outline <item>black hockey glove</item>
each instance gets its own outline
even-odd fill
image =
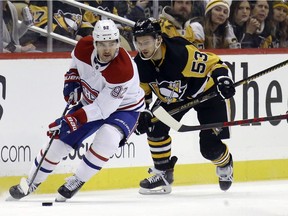
[[[147,109],[142,112],[141,112],[138,120],[138,124],[136,130],[135,129],[135,134],[140,135],[148,132],[152,132],[154,128],[154,126],[152,122],[151,121],[153,117],[153,116],[152,112],[148,109]]]
[[[217,89],[218,92],[220,96],[224,99],[228,99],[234,96],[235,94],[235,87],[233,86],[234,82],[233,81],[230,77],[226,76],[219,76],[216,81]]]

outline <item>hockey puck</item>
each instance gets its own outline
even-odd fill
[[[42,202],[42,206],[52,206],[54,204],[51,202]]]

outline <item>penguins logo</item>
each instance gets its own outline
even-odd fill
[[[175,80],[177,81],[163,81],[159,83],[157,82],[153,82],[149,84],[151,88],[152,88],[154,92],[158,97],[162,101],[169,104],[170,103],[172,103],[182,101],[182,98],[187,88],[187,84],[186,84],[182,86],[180,80]]]
[[[59,9],[57,13],[54,13],[54,18],[58,24],[60,26],[65,29],[65,30],[69,32],[76,31],[78,30],[82,23],[82,15],[73,13],[66,13]]]

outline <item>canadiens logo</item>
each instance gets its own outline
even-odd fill
[[[154,92],[158,97],[160,99],[164,102],[170,104],[168,103],[172,103],[182,101],[182,98],[187,88],[187,84],[183,85],[182,86],[182,82],[179,80],[175,80],[177,81],[164,81],[159,83],[157,82],[153,82],[149,84],[151,88],[152,88]]]
[[[82,86],[83,94],[85,101],[89,103],[89,104],[92,103],[93,103],[93,102],[98,96],[99,92],[96,90],[91,88],[87,83],[83,82],[82,81]]]

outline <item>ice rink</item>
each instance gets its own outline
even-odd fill
[[[138,189],[111,190],[91,192],[80,192],[72,199],[64,203],[53,203],[53,206],[42,206],[42,202],[51,202],[55,199],[55,194],[43,195],[31,195],[19,201],[5,201],[7,194],[2,194],[0,204],[0,216],[13,216],[17,215],[32,216],[70,216],[74,215],[101,216],[200,216],[288,216],[288,181],[261,181],[263,182],[243,183],[234,183],[228,192],[221,192],[217,185],[174,186],[171,194],[167,195],[142,195],[138,194]]]

